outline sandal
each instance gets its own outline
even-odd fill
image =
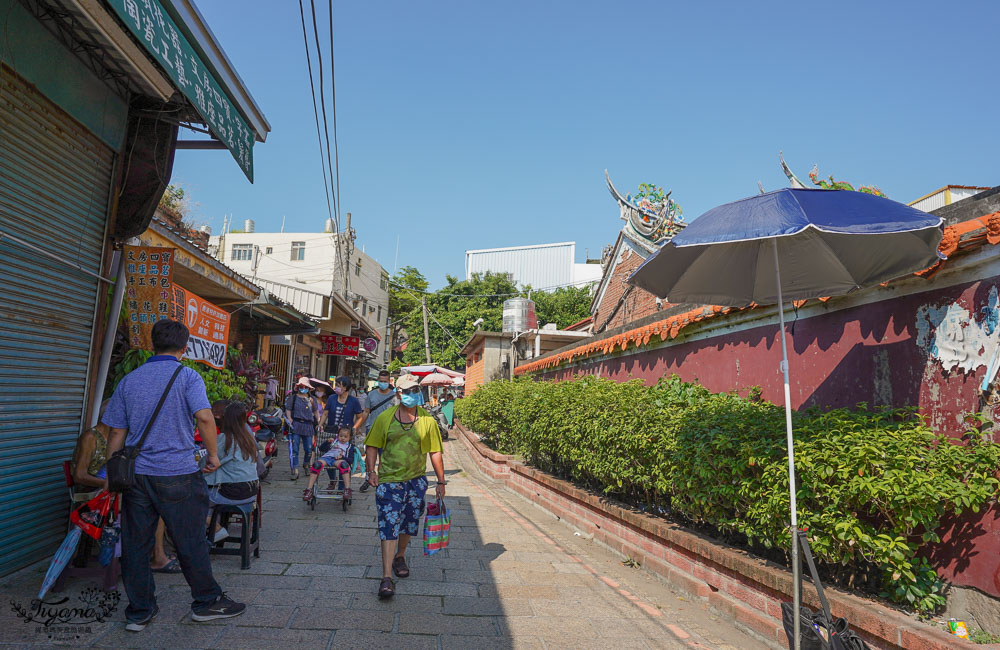
[[[313,495],[313,490],[307,488],[303,492],[303,496],[302,494],[303,501],[308,502],[312,501]]]
[[[183,572],[177,558],[170,558],[167,564],[161,567],[151,569],[155,573],[175,574]]]
[[[392,579],[388,577],[382,579],[378,592],[378,599],[387,599],[394,596],[394,583]]]
[[[403,557],[395,557],[392,562],[392,569],[395,575],[400,578],[409,578],[410,572]]]

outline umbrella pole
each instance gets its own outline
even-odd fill
[[[783,373],[789,482],[791,523],[791,548],[793,583],[793,650],[800,650],[800,631],[801,623],[799,613],[801,605],[801,572],[798,536],[796,490],[792,417],[790,398],[790,386],[781,283],[778,252],[776,239],[772,239],[772,243],[777,284],[777,294],[779,318],[779,330],[782,352],[781,369]]]

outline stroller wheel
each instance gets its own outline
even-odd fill
[[[348,501],[347,499],[343,499],[342,502],[342,509],[345,513],[347,511],[348,505]]]

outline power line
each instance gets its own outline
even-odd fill
[[[339,224],[341,215],[340,204],[339,167],[339,152],[337,130],[335,79],[334,29],[333,26],[333,0],[329,0],[330,55],[331,81],[331,98],[333,121],[334,153],[335,173],[334,173],[337,201],[336,205],[337,223]]]
[[[320,100],[323,118],[324,132],[326,143],[326,151],[327,161],[332,175],[334,170],[334,166],[330,158],[331,150],[329,139],[329,124],[327,118],[325,99],[325,91],[323,69],[323,62],[321,48],[319,43],[318,28],[315,10],[315,0],[310,0],[314,37],[317,47],[317,56],[320,84]],[[334,228],[335,232],[340,230],[339,225],[339,197],[331,186],[331,193],[333,193]]]
[[[330,189],[329,183],[326,172],[327,168],[324,159],[323,141],[320,132],[318,113],[318,108],[316,102],[315,89],[311,65],[311,59],[304,17],[304,12],[302,0],[299,0],[300,16],[304,41],[305,50],[311,90],[318,144],[320,149],[321,166],[323,175],[324,191],[328,207],[328,216],[333,220],[333,213],[331,204]]]

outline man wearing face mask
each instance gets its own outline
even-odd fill
[[[368,392],[366,398],[366,407],[363,413],[363,419],[362,423],[365,427],[366,434],[370,433],[372,426],[379,415],[399,403],[396,393],[391,384],[391,377],[389,371],[384,369],[379,372],[376,388]],[[360,488],[360,492],[365,492],[369,487],[367,480]]]
[[[376,488],[377,516],[383,563],[383,576],[378,593],[379,598],[384,599],[394,596],[393,574],[400,578],[407,578],[411,573],[405,561],[405,552],[411,536],[418,534],[420,518],[424,510],[427,487],[426,462],[429,455],[437,480],[436,495],[439,500],[445,496],[445,481],[441,434],[436,422],[426,411],[418,407],[422,401],[418,378],[411,374],[406,374],[397,379],[396,386],[400,399],[400,405],[388,409],[376,418],[365,441],[369,483]]]

